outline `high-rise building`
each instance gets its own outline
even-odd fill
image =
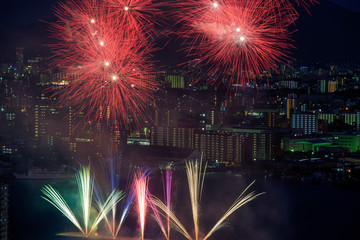
[[[320,93],[333,93],[338,89],[339,81],[337,80],[320,80]]]
[[[0,240],[7,240],[8,238],[8,185],[0,183]]]
[[[171,84],[171,88],[176,88],[183,89],[185,88],[185,84],[184,77],[179,75],[168,75],[165,77],[165,81],[167,81]]]
[[[24,48],[20,47],[19,47],[17,48],[16,49],[16,62],[17,68],[21,71],[23,70],[24,66]]]
[[[328,81],[328,93],[334,93],[338,88],[338,82],[337,80],[335,81]]]
[[[292,117],[291,122],[291,126],[293,129],[297,129],[302,130],[304,134],[309,135],[307,134],[312,134],[316,133],[318,128],[317,118],[318,117],[314,114],[298,113],[300,114],[293,114]]]
[[[332,113],[319,113],[318,115],[318,119],[321,120],[326,120],[328,124],[334,123],[334,120],[336,116],[336,114]]]
[[[286,99],[286,115],[287,119],[290,119],[292,114],[294,113],[296,106],[296,95],[294,94],[289,94],[287,98]]]
[[[195,133],[196,129],[192,128],[186,128],[164,127],[152,127],[150,131],[150,145],[157,146],[165,146],[181,148],[187,148],[194,149],[194,141]]]
[[[276,151],[280,149],[280,141],[276,141],[276,136],[269,131],[254,129],[223,129],[221,130],[215,130],[199,131],[195,133],[195,148],[204,154],[204,158],[211,161],[217,160],[223,162],[227,162],[241,164],[248,162],[275,159]]]
[[[349,113],[341,113],[340,115],[343,120],[343,124],[349,125],[351,126],[355,126],[356,124],[356,113],[351,113],[351,112]]]
[[[267,127],[274,128],[278,126],[278,124],[279,114],[276,112],[265,112],[265,118],[264,116],[265,124]]]

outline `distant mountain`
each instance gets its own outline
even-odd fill
[[[326,0],[318,0],[320,4],[309,8],[310,14],[305,10],[301,10],[301,16],[294,27],[298,30],[293,35],[295,49],[292,50],[292,56],[300,62],[307,63],[321,62],[326,63],[334,63],[353,62],[360,63],[360,13],[350,11],[340,6]],[[0,43],[0,61],[14,61],[15,57],[15,48],[20,46],[25,48],[25,58],[32,58],[38,55],[45,56],[50,56],[48,47],[45,46],[53,40],[49,37],[48,24],[40,22],[30,25],[0,25],[1,34]],[[180,51],[182,39],[173,39],[170,41],[165,37],[160,37],[157,46],[162,49],[155,54],[155,58],[160,64],[167,65],[175,65],[184,62],[186,59],[184,53]]]

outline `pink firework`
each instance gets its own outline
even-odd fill
[[[145,27],[139,24],[135,30],[132,25],[125,21],[116,11],[105,4],[100,4],[99,0],[87,0],[81,1],[69,0],[65,3],[59,5],[56,14],[59,19],[57,23],[53,24],[53,35],[59,42],[53,45],[55,63],[64,73],[63,80],[69,84],[61,88],[61,104],[66,105],[75,105],[75,113],[80,114],[84,113],[85,120],[91,120],[109,125],[115,124],[120,125],[139,124],[138,118],[143,117],[147,102],[152,99],[152,94],[156,87],[153,76],[154,72],[150,63],[149,58],[152,48],[149,38],[144,37]]]
[[[237,85],[246,82],[256,80],[264,71],[269,72],[276,69],[279,62],[287,63],[291,59],[289,56],[289,50],[293,47],[289,42],[291,34],[288,29],[291,24],[297,19],[298,13],[294,9],[289,0],[282,0],[278,1],[270,0],[192,0],[187,0],[178,2],[177,6],[183,10],[174,14],[180,27],[177,32],[179,36],[185,38],[185,47],[190,56],[200,57],[199,63],[209,66],[213,79],[217,79],[226,80],[230,85],[235,84]]]
[[[146,218],[146,211],[148,199],[148,177],[146,173],[139,171],[134,176],[134,190],[136,197],[137,201],[137,205],[139,217],[139,222],[141,230],[141,239],[144,239],[145,220]]]

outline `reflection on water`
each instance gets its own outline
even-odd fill
[[[356,239],[360,239],[357,220],[360,215],[360,190],[341,188],[330,185],[306,185],[275,180],[267,181],[260,178],[250,190],[267,193],[240,209],[232,215],[224,228],[213,235],[211,239],[279,240]],[[40,198],[41,194],[40,189],[44,184],[51,184],[61,192],[72,208],[76,208],[79,203],[76,198],[77,192],[75,180],[45,180],[17,181],[9,182],[9,224],[10,232],[9,239],[47,240],[67,238],[56,236],[57,233],[76,231],[70,222],[66,219],[52,206]],[[224,173],[206,174],[200,219],[202,231],[206,232],[210,229],[238,195],[253,179],[249,179]],[[185,176],[184,172],[176,171],[173,178],[173,209],[181,220],[191,229],[190,212],[190,204]],[[126,222],[122,234],[129,236],[136,236],[138,232],[136,217],[132,212]],[[159,229],[153,218],[148,217],[145,237],[162,239]],[[150,190],[162,198],[162,189],[161,180],[155,175],[150,182]],[[172,239],[185,239],[173,231]]]

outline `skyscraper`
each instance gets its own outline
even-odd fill
[[[23,52],[24,54],[24,48],[19,47],[17,48],[16,49],[16,65],[19,70],[22,71],[24,66],[24,57]]]
[[[318,128],[317,117],[315,114],[305,114],[301,113],[303,114],[293,114],[292,116],[291,123],[291,127],[294,129],[298,129],[303,130],[304,134],[309,135],[307,134],[312,134],[316,133]]]
[[[0,183],[0,240],[7,240],[8,238],[8,186],[5,184]]]

